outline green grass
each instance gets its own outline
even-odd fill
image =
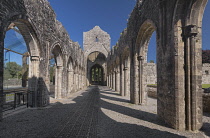
[[[148,84],[146,85],[153,86],[157,86],[157,84]]]
[[[209,88],[210,86],[210,84],[202,84],[202,88]]]
[[[202,88],[210,88],[210,84],[202,84]],[[157,86],[157,84],[148,84],[148,86]]]

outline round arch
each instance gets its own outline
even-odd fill
[[[67,63],[67,70],[68,68],[67,72],[68,70],[67,76],[68,74],[68,81],[67,88],[68,86],[67,91],[67,96],[68,98],[73,91],[74,85],[74,79],[73,81],[74,77],[74,69],[73,60],[71,56],[70,56]]]
[[[104,75],[103,74],[104,70],[102,66],[98,64],[93,65],[90,69],[90,73],[89,71],[90,75],[90,83],[93,85],[103,85]]]
[[[27,49],[29,53],[30,58],[29,65],[28,84],[28,89],[33,92],[30,96],[29,106],[35,107],[38,106],[45,106],[43,105],[38,105],[38,97],[40,97],[40,96],[36,94],[39,86],[38,85],[38,80],[40,76],[40,60],[41,58],[40,51],[42,51],[42,47],[41,47],[37,36],[35,31],[34,26],[30,19],[25,16],[26,15],[15,15],[11,17],[9,17],[3,26],[3,32],[0,34],[1,38],[1,42],[3,47],[1,47],[3,50],[4,46],[4,41],[6,34],[7,31],[14,28],[15,27],[17,27],[19,32],[23,37],[24,40],[26,44]],[[48,104],[48,102],[47,101],[42,104]],[[0,76],[0,77],[4,77],[2,76]],[[44,89],[43,92],[45,91]]]
[[[184,49],[185,54],[185,58],[184,62],[185,66],[185,70],[184,74],[185,80],[185,84],[184,88],[185,92],[185,99],[184,99],[186,111],[184,113],[186,125],[185,123],[185,129],[194,131],[199,130],[202,126],[202,94],[202,84],[201,86],[202,78],[202,50],[201,52],[202,46],[202,22],[205,8],[207,4],[208,0],[194,0],[196,1],[191,1],[187,14],[186,21],[183,27],[183,38],[185,50]],[[194,76],[195,77],[190,77],[190,76]]]
[[[54,57],[56,63],[55,78],[55,98],[57,99],[61,99],[63,97],[62,92],[62,87],[63,71],[63,56],[60,45],[59,43],[54,43],[54,44],[51,49],[51,53],[55,56]]]
[[[86,67],[87,71],[86,73],[87,77],[87,85],[92,84],[90,71],[91,71],[91,67],[95,65],[96,64],[100,65],[102,68],[103,66],[103,84],[99,84],[102,85],[106,84],[106,78],[104,76],[106,76],[107,72],[106,68],[107,66],[107,62],[106,64],[107,59],[106,55],[105,55],[99,51],[94,51],[92,52],[88,55],[87,54],[87,59],[86,64],[87,62],[87,69]]]
[[[138,88],[138,92],[135,93],[137,96],[138,97],[135,102],[143,105],[147,103],[147,79],[146,66],[148,66],[144,63],[147,63],[148,45],[153,32],[157,30],[157,28],[153,21],[151,20],[145,20],[141,26],[140,27],[136,41],[135,48],[137,52],[138,53],[134,53],[134,57],[135,71],[138,77],[136,81],[137,84],[134,86]],[[136,69],[136,64],[139,67],[137,68]]]

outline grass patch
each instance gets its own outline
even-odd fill
[[[209,88],[210,86],[210,84],[202,84],[202,88]]]
[[[149,86],[157,86],[157,84],[146,84]]]

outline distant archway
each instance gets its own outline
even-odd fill
[[[22,39],[23,38],[26,45],[26,50],[27,48],[28,53],[23,56],[24,61],[24,72],[23,70],[24,77],[22,77],[22,86],[24,87],[26,86],[26,82],[28,79],[28,88],[32,93],[29,94],[29,106],[35,107],[38,106],[43,106],[36,101],[38,101],[39,93],[37,93],[38,87],[38,82],[40,78],[39,70],[40,58],[40,51],[42,50],[39,44],[39,40],[38,39],[35,31],[34,30],[34,26],[32,25],[33,23],[28,19],[18,19],[18,17],[15,17],[15,16],[9,20],[8,21],[5,27],[5,32],[3,32],[3,39],[5,39],[6,32],[10,30],[15,30],[15,31],[18,35],[22,35]],[[26,63],[27,61],[27,57],[31,57],[29,59],[28,65],[29,63],[28,72],[29,73],[26,73],[26,69],[25,67],[27,67]],[[5,44],[2,45],[5,46],[0,48],[7,48],[10,52],[10,50],[17,51],[11,47],[6,47]],[[44,103],[42,104],[48,104],[46,103],[48,102]],[[1,41],[4,42],[4,40]]]
[[[55,61],[56,65],[55,74],[55,98],[58,99],[63,97],[62,92],[62,78],[63,78],[62,76],[63,72],[62,74],[63,70],[63,60],[61,48],[59,44],[60,43],[56,43],[56,45],[55,43],[51,50],[51,52],[54,56]]]
[[[102,53],[98,51],[96,51],[91,53],[90,53],[87,58],[87,70],[88,82],[89,84],[102,85],[106,84],[106,79],[103,77],[106,76],[106,69],[105,71],[106,65],[106,56]],[[103,72],[102,73],[102,75],[100,72],[100,78],[104,78],[98,82],[100,82],[101,83],[95,82],[97,81],[93,79],[95,78],[91,76],[92,68],[96,66],[97,65],[98,65],[97,68],[94,68],[97,70],[94,70],[94,73],[97,73],[98,70],[97,69],[100,65],[100,69],[101,68],[103,69],[101,71],[101,69],[99,71]],[[95,79],[97,79],[96,77]]]
[[[95,64],[95,65],[91,67],[90,74],[90,81],[92,85],[103,85],[103,80],[104,80],[103,76],[104,72],[103,74],[104,70],[103,67],[98,64]]]

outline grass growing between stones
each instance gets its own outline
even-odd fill
[[[146,84],[149,86],[157,86],[157,84]]]
[[[210,84],[202,84],[202,88],[209,88],[210,86]]]
[[[210,88],[210,84],[202,84],[202,88]],[[157,84],[148,84],[148,86],[157,86]]]

